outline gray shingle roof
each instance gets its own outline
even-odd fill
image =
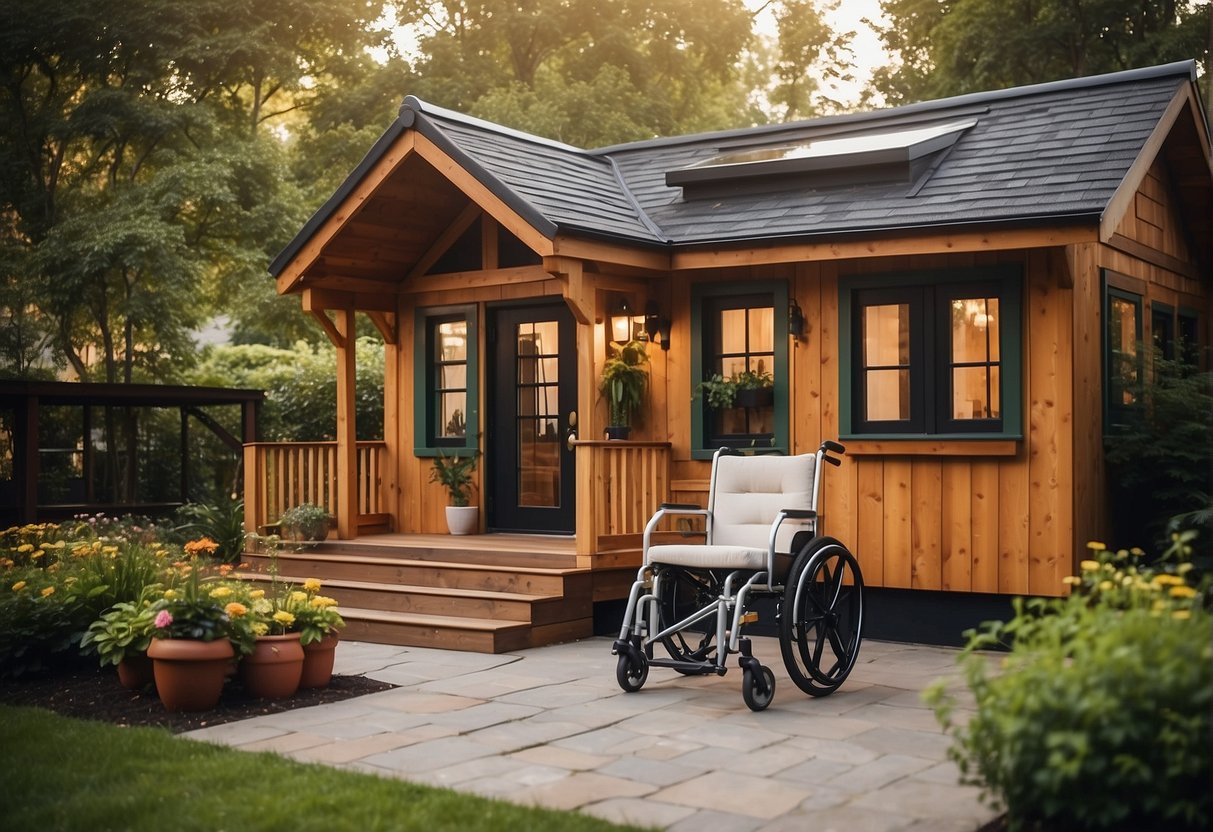
[[[402,129],[414,128],[433,141],[538,230],[549,237],[559,232],[590,235],[650,246],[684,246],[941,226],[1017,223],[1100,217],[1178,89],[1194,80],[1195,64],[1190,62],[958,97],[879,111],[831,117],[789,124],[645,141],[588,151],[526,134],[406,98],[400,116],[359,167],[270,268],[277,273]],[[817,184],[810,178],[788,179],[777,188],[730,187],[711,197],[666,184],[665,173],[733,151],[902,128],[961,118],[977,122],[907,181]]]

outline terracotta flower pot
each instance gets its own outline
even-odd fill
[[[186,639],[153,639],[147,653],[153,661],[155,683],[161,700],[168,711],[197,711],[213,709],[218,703],[226,676],[226,669],[234,653],[231,643],[226,638],[208,642]]]
[[[335,656],[335,649],[340,637],[335,633],[331,633],[318,642],[302,646],[304,658],[300,688],[320,688],[327,687],[331,679]]]
[[[248,693],[252,696],[263,699],[280,699],[290,697],[298,690],[303,669],[304,655],[299,633],[289,633],[284,635],[262,636],[257,639],[252,653],[244,657],[240,664],[240,677]]]
[[[140,653],[129,655],[122,659],[117,666],[117,671],[120,683],[125,690],[141,690],[154,682],[154,676],[153,661],[145,654]]]

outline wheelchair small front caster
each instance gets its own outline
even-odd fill
[[[639,691],[647,679],[649,667],[644,655],[639,651],[621,651],[618,656],[616,675],[618,683],[622,690],[629,693]]]
[[[775,678],[772,671],[767,666],[757,665],[757,672],[750,667],[743,668],[742,691],[743,700],[749,709],[756,712],[765,710],[773,701],[775,690]]]

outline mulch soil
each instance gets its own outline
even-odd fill
[[[228,678],[219,706],[207,712],[167,712],[152,687],[141,691],[129,691],[120,686],[115,668],[74,664],[59,667],[15,679],[0,679],[0,702],[12,705],[41,707],[63,715],[111,723],[120,726],[159,726],[178,733],[273,713],[339,701],[396,687],[361,676],[333,676],[328,688],[301,690],[288,699],[270,701],[252,698],[243,689],[238,678]]]

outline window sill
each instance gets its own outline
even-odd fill
[[[888,456],[911,455],[960,456],[974,457],[979,456],[1013,456],[1017,454],[1021,437],[976,439],[947,437],[934,437],[927,439],[861,438],[843,437],[842,441],[846,447],[846,454],[850,456]]]
[[[437,458],[440,454],[447,457],[465,457],[475,455],[479,449],[462,446],[441,446],[439,447],[415,447],[413,450],[415,457],[422,458]]]

